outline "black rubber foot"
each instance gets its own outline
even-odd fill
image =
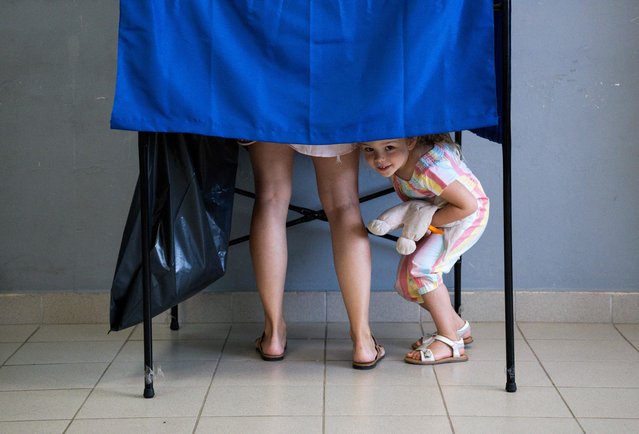
[[[516,383],[514,382],[507,382],[506,387],[506,391],[510,393],[512,393],[516,392],[517,388]]]
[[[155,394],[152,386],[146,386],[143,394],[144,398],[153,398]]]
[[[174,331],[175,331],[179,330],[180,326],[178,321],[174,319],[172,319],[170,325],[170,329]]]

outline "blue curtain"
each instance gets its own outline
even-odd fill
[[[117,84],[111,123],[113,128],[140,131],[192,133],[214,136],[293,143],[324,144],[410,136],[421,134],[488,127],[498,123],[492,0],[121,0]]]

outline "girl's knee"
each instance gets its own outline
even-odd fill
[[[427,275],[423,275],[416,277],[408,273],[400,267],[395,284],[396,291],[406,300],[420,304],[424,302],[424,296],[430,292],[434,291],[443,281],[440,273]]]

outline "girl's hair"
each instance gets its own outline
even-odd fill
[[[417,137],[417,144],[420,145],[432,146],[438,143],[444,143],[453,149],[461,161],[462,156],[461,152],[461,148],[458,144],[453,141],[449,133],[440,133],[438,134],[432,134],[420,136]]]

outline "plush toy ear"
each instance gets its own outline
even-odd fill
[[[413,240],[403,237],[399,237],[396,243],[396,250],[402,255],[408,255],[414,252],[416,248],[416,244]]]
[[[368,223],[367,227],[372,234],[376,235],[381,236],[386,234],[393,229],[388,223],[382,220],[376,219]]]

